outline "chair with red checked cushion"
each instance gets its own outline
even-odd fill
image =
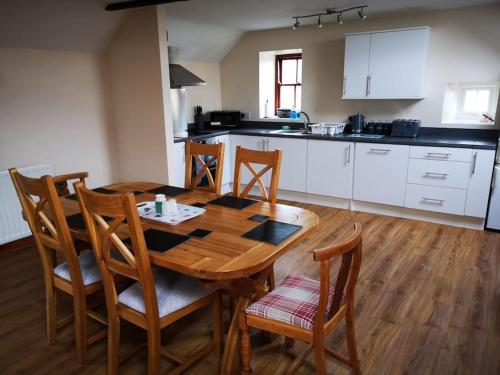
[[[314,250],[314,261],[320,261],[321,277],[320,282],[311,279],[300,275],[290,275],[275,289],[240,313],[240,328],[242,332],[241,348],[243,367],[242,374],[248,374],[252,372],[250,365],[251,351],[249,328],[251,327],[285,336],[289,346],[296,339],[310,344],[306,351],[293,362],[287,373],[295,372],[311,351],[315,351],[316,373],[323,375],[327,374],[326,363],[326,354],[344,363],[352,368],[353,373],[359,374],[360,370],[355,341],[354,324],[354,293],[361,264],[362,250],[362,235],[361,226],[356,223],[353,232],[344,240],[326,248]],[[349,356],[347,357],[325,346],[325,340],[334,330],[344,318],[346,319],[346,337]],[[330,285],[330,263],[333,258],[340,258],[341,262],[335,285]]]

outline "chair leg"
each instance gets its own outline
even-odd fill
[[[213,326],[214,352],[217,357],[221,357],[223,348],[223,309],[222,294],[218,291],[213,303]]]
[[[289,337],[285,337],[285,347],[286,349],[290,349],[294,347],[295,341],[294,339]]]
[[[75,320],[74,324],[75,328],[75,336],[77,356],[77,360],[79,364],[83,364],[86,360],[87,348],[87,324],[86,303],[84,295],[79,293],[75,293],[74,297],[74,312]]]
[[[148,375],[156,375],[160,374],[160,329],[148,329],[147,335],[148,339]]]
[[[242,368],[241,375],[248,375],[252,373],[250,365],[251,359],[251,343],[250,339],[249,328],[246,323],[246,317],[242,314],[240,318],[240,326],[242,335],[241,338],[241,350]]]
[[[274,270],[274,265],[271,265],[271,269],[269,275],[267,279],[267,283],[269,288],[269,291],[271,291],[275,289],[275,285]]]
[[[57,293],[55,288],[51,285],[46,285],[46,304],[47,326],[47,334],[48,344],[54,344],[55,340],[57,325]]]
[[[327,374],[326,367],[326,358],[324,345],[324,341],[323,340],[314,343],[315,360],[316,374],[319,375],[325,375]]]
[[[108,375],[114,375],[118,374],[119,362],[119,352],[120,330],[120,321],[118,317],[110,317],[108,323]]]
[[[352,308],[346,316],[346,338],[350,360],[352,364],[352,369],[354,374],[361,374],[355,339],[354,318]]]

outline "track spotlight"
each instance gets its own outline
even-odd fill
[[[364,8],[360,8],[360,10],[358,12],[359,17],[364,21],[367,17],[367,16],[364,12]]]
[[[317,17],[317,27],[322,29],[323,25],[323,21],[324,17],[332,16],[336,15],[338,24],[343,24],[343,13],[356,12],[362,20],[366,20],[367,16],[364,9],[368,7],[368,5],[359,5],[354,7],[335,9],[337,8],[326,8],[323,12],[311,14],[297,16],[293,16],[294,23],[292,28],[295,30],[300,26],[300,21],[303,19],[307,19]]]

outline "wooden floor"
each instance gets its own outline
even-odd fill
[[[422,222],[301,204],[317,213],[321,220],[320,228],[278,261],[276,272],[278,281],[290,273],[298,272],[317,278],[320,270],[312,260],[311,249],[332,243],[348,230],[356,219],[364,227],[364,255],[356,297],[356,325],[359,355],[363,374],[500,374],[500,234],[484,232]],[[58,334],[56,345],[46,345],[43,283],[40,263],[34,247],[16,251],[9,250],[0,253],[0,374],[27,373],[104,374],[106,370],[106,340],[90,347],[88,363],[83,367],[75,363],[72,326],[68,326]],[[178,351],[190,352],[210,339],[209,310],[180,322],[168,332],[168,346],[175,346]],[[252,364],[255,374],[280,374],[293,359],[285,353],[278,339],[264,345],[258,342],[254,346]],[[141,351],[121,366],[122,374],[143,374],[146,369],[145,351]],[[217,373],[218,359],[210,356],[186,373],[205,375]],[[144,339],[143,333],[135,327],[124,327],[122,350]],[[328,341],[329,345],[345,351],[343,325]],[[329,373],[348,374],[347,368],[328,359]],[[310,355],[298,374],[314,373],[314,358]],[[61,306],[70,312],[71,301],[61,298]],[[172,365],[166,360],[162,365],[167,371]],[[298,353],[302,347],[298,344],[295,349]]]

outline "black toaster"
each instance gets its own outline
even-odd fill
[[[399,119],[393,121],[392,124],[391,136],[398,137],[412,137],[414,138],[419,136],[420,132],[421,124],[421,120],[413,120]]]

